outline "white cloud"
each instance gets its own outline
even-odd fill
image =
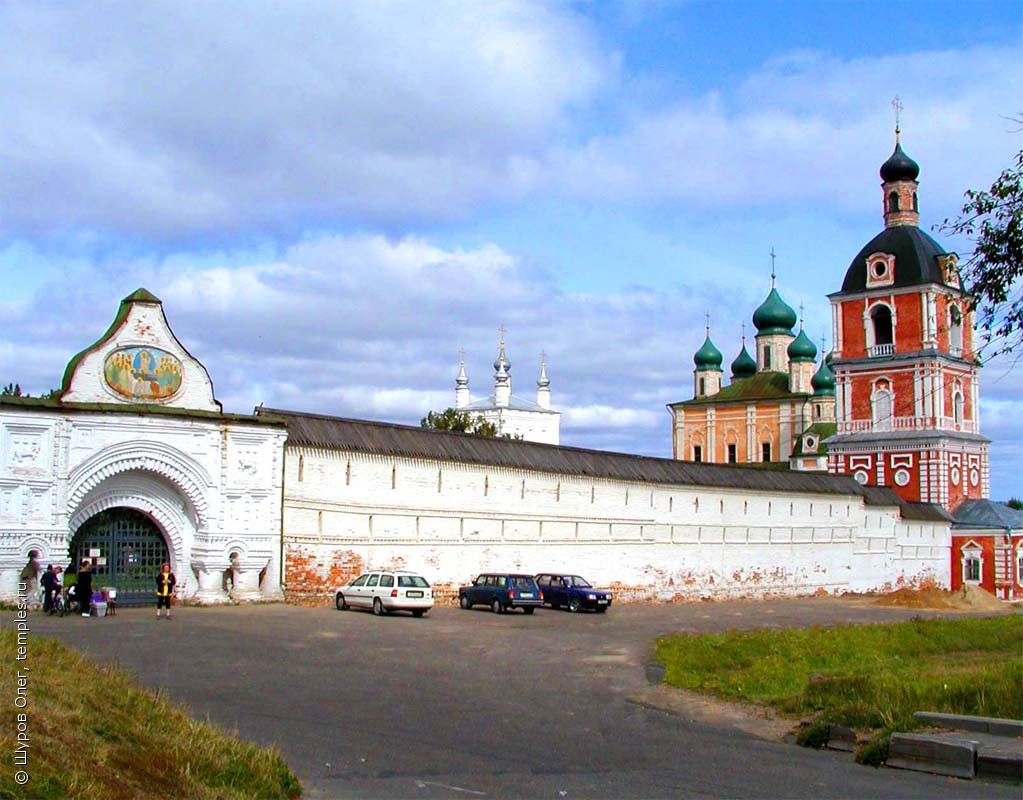
[[[323,218],[343,213],[365,218],[441,217],[465,210],[480,199],[515,194],[533,179],[533,163],[572,107],[586,102],[614,65],[600,53],[583,20],[566,8],[508,0],[501,2],[382,3],[223,3],[119,2],[74,5],[6,4],[0,12],[0,115],[0,154],[6,174],[0,201],[7,230],[49,231],[56,225],[82,225],[154,235],[286,224],[297,214]]]
[[[1015,48],[977,47],[965,50],[950,50],[844,61],[805,51],[768,62],[727,97],[715,91],[701,97],[682,97],[652,109],[633,110],[614,131],[590,137],[580,146],[558,146],[552,159],[551,186],[569,196],[681,201],[701,207],[770,206],[779,202],[804,202],[814,198],[847,211],[864,209],[866,186],[874,192],[873,177],[891,149],[892,114],[887,101],[896,90],[902,93],[905,148],[923,165],[922,178],[930,198],[944,194],[957,198],[982,175],[996,176],[1019,146],[1019,137],[1009,135],[1005,115],[1016,113],[1013,100],[1023,79],[1023,65]],[[848,182],[849,175],[869,178],[858,191]]]

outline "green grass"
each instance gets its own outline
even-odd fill
[[[895,730],[910,730],[918,726],[912,712],[922,710],[1023,719],[1023,615],[1011,614],[998,617],[916,620],[893,624],[672,636],[657,640],[657,659],[666,666],[665,683],[730,699],[739,699],[767,705],[784,714],[865,729],[883,737]]]
[[[0,730],[0,749],[8,755],[8,766],[0,775],[0,798],[108,798],[112,800],[139,798],[209,798],[213,800],[241,800],[249,798],[298,798],[301,793],[300,783],[276,751],[240,741],[210,725],[193,720],[184,711],[157,694],[139,688],[126,674],[116,668],[98,665],[49,638],[32,636],[27,661],[15,662],[15,631],[0,630],[3,687],[8,694]],[[28,785],[15,784],[13,760],[18,712],[27,714],[29,742],[28,765],[22,768],[31,776]],[[13,706],[17,667],[30,666],[26,708],[18,709]]]

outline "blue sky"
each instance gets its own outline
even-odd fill
[[[705,312],[727,361],[739,350],[739,330],[769,289],[770,250],[777,252],[778,287],[791,306],[805,305],[806,329],[816,341],[830,333],[828,293],[838,288],[850,259],[882,227],[877,169],[893,148],[891,98],[902,97],[903,146],[920,164],[922,224],[949,249],[968,253],[969,244],[935,233],[932,226],[957,212],[966,187],[987,187],[1023,144],[1023,134],[1007,118],[1021,113],[1021,12],[1018,2],[842,2],[338,3],[8,3],[0,7],[0,259],[0,377],[39,393],[57,385],[67,359],[106,328],[120,298],[142,285],[162,298],[175,333],[208,367],[227,410],[248,411],[257,403],[409,423],[452,402],[458,349],[464,346],[473,396],[489,394],[499,325],[505,325],[516,393],[533,393],[540,351],[545,349],[565,443],[661,455],[671,451],[667,403],[691,397],[692,354],[700,346]],[[982,427],[992,439],[992,496],[1023,495],[1022,372],[1003,358],[982,371]]]

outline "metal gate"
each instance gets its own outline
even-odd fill
[[[169,562],[169,552],[161,531],[149,517],[133,509],[115,508],[95,515],[83,524],[73,539],[71,549],[74,564],[78,566],[84,557],[92,562],[94,592],[103,587],[116,587],[118,605],[140,604],[155,601],[155,577],[163,563]]]

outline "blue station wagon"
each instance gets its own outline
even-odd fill
[[[595,589],[588,581],[577,575],[547,573],[536,576],[537,583],[542,593],[544,602],[557,609],[563,606],[573,613],[582,609],[591,609],[599,613],[605,612],[612,603],[613,597],[610,591]]]
[[[543,602],[543,596],[532,575],[508,573],[483,573],[477,577],[471,585],[459,587],[459,603],[462,609],[469,609],[475,605],[488,605],[494,613],[503,613],[519,607],[526,614],[532,614]]]

